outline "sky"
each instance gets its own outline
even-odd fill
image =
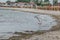
[[[8,0],[0,0],[0,2],[6,2]],[[52,2],[54,0],[50,0],[52,4]],[[10,1],[14,1],[16,0],[12,0]],[[60,0],[58,0],[59,1],[60,3]]]
[[[8,0],[0,0],[0,2],[6,2]],[[12,0],[10,1],[14,1],[16,0]]]

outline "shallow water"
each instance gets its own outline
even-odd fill
[[[56,25],[57,24],[55,20],[57,19],[52,19],[54,18],[48,15],[36,14],[35,14],[24,12],[15,11],[9,10],[0,10],[0,32],[14,32],[18,31],[16,32],[26,31],[26,30],[30,31],[33,30],[31,31],[44,30],[49,30],[51,27]]]
[[[20,36],[20,35],[15,34],[11,32],[1,32],[0,35],[0,40],[3,39],[8,39],[13,36]]]
[[[48,15],[36,14],[24,12],[15,11],[9,10],[0,10],[0,39],[3,38],[7,39],[8,38],[14,35],[17,36],[15,34],[11,33],[8,32],[17,32],[28,31],[26,30],[31,31],[44,30],[49,30],[51,27],[56,25],[57,23],[55,20],[57,19],[52,19],[54,18]]]

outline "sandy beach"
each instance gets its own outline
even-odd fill
[[[4,9],[9,10],[19,11],[30,12],[34,13],[43,14],[55,15],[60,15],[60,11],[56,11],[50,10],[43,10],[37,9],[25,8],[16,8],[4,7],[0,7],[0,9]]]

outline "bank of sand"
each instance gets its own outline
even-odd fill
[[[41,35],[34,35],[30,38],[25,40],[59,40],[60,40],[60,30],[58,31],[54,31],[45,33]],[[24,40],[26,39],[22,39]]]
[[[56,11],[48,10],[43,10],[30,8],[16,8],[4,7],[0,7],[0,9],[4,9],[9,10],[19,11],[30,12],[42,14],[47,14],[56,15],[60,15],[60,11]]]

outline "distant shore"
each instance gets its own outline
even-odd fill
[[[5,7],[0,7],[0,9],[7,10],[11,10],[18,11],[29,12],[41,14],[45,14],[56,15],[60,15],[60,11],[56,11],[50,10],[43,10],[30,8],[17,8]]]

